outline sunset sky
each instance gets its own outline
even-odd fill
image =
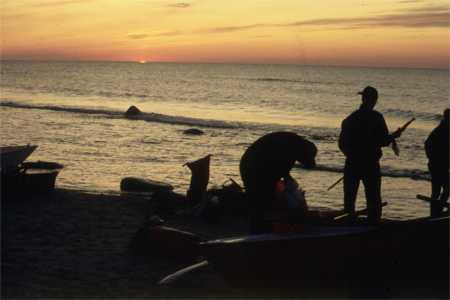
[[[450,33],[449,26],[449,0],[318,0],[314,1],[296,0],[195,0],[189,1],[129,0],[2,0],[0,6],[2,59],[45,60],[89,60],[191,62],[282,63],[336,65],[442,68],[449,68]]]

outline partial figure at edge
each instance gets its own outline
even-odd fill
[[[444,110],[443,117],[439,125],[434,129],[432,131],[425,142],[425,149],[426,155],[429,161],[428,166],[431,177],[431,188],[432,186],[431,198],[435,201],[442,201],[442,203],[448,201],[449,197],[449,136],[450,132],[449,127],[449,108]],[[431,214],[433,216],[437,216],[441,214],[443,209],[443,205],[432,205]]]

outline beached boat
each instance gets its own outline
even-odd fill
[[[63,166],[59,163],[38,161],[39,162],[24,162],[28,157],[37,147],[36,145],[28,145],[24,146],[8,146],[0,147],[1,157],[1,194],[4,199],[8,198],[12,195],[18,194],[53,191],[54,190],[56,178]]]
[[[208,241],[200,244],[201,252],[208,262],[231,284],[235,286],[281,287],[285,286],[306,287],[327,287],[348,286],[349,284],[366,285],[383,283],[389,286],[409,285],[430,287],[435,286],[448,290],[449,270],[449,216],[440,218],[426,218],[407,221],[387,221],[377,227],[363,226],[354,227],[305,225],[302,232],[291,234],[266,234],[223,239]]]
[[[53,162],[47,162],[39,161],[37,162],[24,162],[14,171],[3,173],[1,177],[2,189],[1,189],[3,197],[8,198],[17,194],[38,193],[54,191],[57,176],[64,166],[61,164]]]
[[[24,162],[22,165],[20,180],[21,185],[26,188],[31,192],[45,192],[52,191],[55,187],[56,179],[59,173],[64,167],[63,165],[55,162],[37,161],[39,162]]]
[[[15,170],[20,164],[28,158],[33,152],[37,147],[36,145],[26,145],[24,146],[4,146],[0,147],[1,165],[2,172],[7,172],[11,170]]]

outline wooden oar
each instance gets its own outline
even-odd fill
[[[399,156],[399,149],[395,139],[393,139],[391,145],[391,146],[393,150],[395,155],[398,156]],[[406,128],[416,119],[413,117],[401,127],[399,129],[400,133],[401,133],[406,130]]]
[[[335,183],[330,186],[327,190],[328,191],[330,190],[338,184],[344,179],[344,176],[342,176],[342,177],[338,179]]]
[[[417,196],[416,194],[416,198],[427,202],[430,204],[430,216],[433,217],[438,217],[442,215],[443,214],[443,210],[446,206],[447,210],[446,213],[448,214],[450,211],[450,203],[445,200],[434,199],[430,197],[418,194]]]
[[[446,201],[437,199],[434,199],[430,197],[424,195],[418,194],[416,196],[417,199],[425,201],[431,204],[435,204],[440,205],[443,207],[446,207],[450,209],[450,203]]]
[[[355,212],[353,215],[356,217],[362,215],[367,214],[368,212],[368,208],[366,208]],[[339,220],[348,217],[353,214],[347,213],[344,213],[344,214],[334,217],[334,220]],[[382,208],[388,204],[387,202],[383,202],[381,205]]]
[[[208,266],[209,264],[208,260],[204,260],[200,262],[187,267],[173,273],[165,277],[157,283],[160,285],[165,285],[170,284],[181,277],[188,274],[204,268]]]
[[[398,146],[395,139],[394,138],[391,145],[394,152],[396,156],[399,156],[399,151]],[[401,133],[406,130],[406,129],[415,119],[416,118],[412,118],[401,127],[399,129]],[[327,191],[331,190],[333,188],[338,184],[344,179],[344,176],[343,176],[340,178],[327,189]]]

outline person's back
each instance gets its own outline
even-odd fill
[[[342,128],[339,140],[339,147],[348,160],[360,163],[378,161],[382,156],[382,152],[381,147],[385,146],[389,143],[388,136],[388,130],[383,116],[378,111],[360,108],[348,116],[342,123]]]
[[[273,132],[262,137],[255,141],[245,152],[241,159],[241,171],[254,174],[253,176],[263,177],[274,181],[287,175],[292,168],[296,160],[299,156],[301,146],[306,140],[294,133],[290,132]]]
[[[292,132],[272,132],[258,139],[246,150],[241,159],[240,164],[240,174],[245,187],[247,198],[249,202],[250,224],[250,229],[251,233],[261,233],[271,231],[270,225],[264,219],[264,214],[270,209],[275,197],[276,183],[282,178],[289,178],[291,169],[297,160],[305,167],[310,168],[315,166],[315,158],[317,150],[314,144]]]

